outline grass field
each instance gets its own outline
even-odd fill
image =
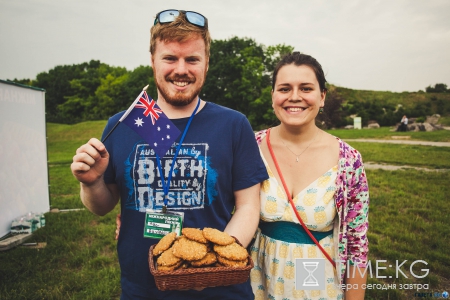
[[[450,289],[450,227],[449,216],[450,172],[423,172],[410,169],[403,171],[367,170],[370,190],[370,225],[369,229],[370,257],[373,274],[368,283],[377,284],[397,284],[396,289],[372,289],[366,291],[366,299],[413,299],[416,292],[441,292]],[[46,213],[47,226],[36,231],[28,242],[47,242],[46,248],[38,249],[18,247],[8,251],[0,252],[0,299],[118,299],[120,292],[120,274],[114,237],[116,209],[103,217],[98,217],[85,210],[65,213]],[[52,208],[83,208],[78,196],[79,186],[70,171],[70,163],[77,148],[91,137],[100,137],[105,121],[97,121],[71,125],[47,124],[51,204]],[[400,165],[425,166],[433,168],[450,168],[450,148],[366,143],[350,143],[361,152],[365,161],[380,162]],[[389,138],[389,129],[384,128],[377,130],[329,131],[334,135],[344,138]],[[400,289],[399,284],[429,284],[429,289],[417,291]],[[444,133],[430,133],[426,140],[449,141]],[[423,269],[429,269],[429,274],[423,278],[414,278],[413,274],[424,275]],[[379,261],[378,274],[387,278],[376,278],[376,261]],[[409,133],[412,139],[421,139],[421,135]],[[399,271],[396,275],[395,265],[403,262]],[[413,262],[423,260],[427,265]]]

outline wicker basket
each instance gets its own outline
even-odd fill
[[[180,269],[172,271],[159,271],[155,269],[156,261],[152,255],[152,251],[155,245],[152,245],[149,250],[149,263],[150,271],[154,277],[157,288],[162,291],[171,290],[184,290],[198,288],[202,288],[218,286],[224,286],[243,283],[249,279],[250,271],[254,265],[250,256],[247,257],[248,261],[247,266],[238,268],[228,267],[216,267],[194,268]]]

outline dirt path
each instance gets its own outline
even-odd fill
[[[404,165],[401,166],[395,165],[382,164],[370,162],[364,162],[364,165],[365,169],[381,169],[390,171],[403,170],[413,169],[418,170],[430,172],[446,172],[450,171],[450,169],[435,169],[420,167]]]
[[[450,142],[433,142],[427,141],[407,140],[390,140],[370,139],[344,139],[344,141],[349,142],[363,142],[384,143],[401,144],[420,145],[431,146],[446,147],[450,147]]]

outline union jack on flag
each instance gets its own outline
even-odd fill
[[[155,123],[159,118],[159,114],[163,113],[161,109],[155,107],[156,103],[153,99],[150,100],[146,92],[144,91],[143,95],[140,97],[138,103],[134,106],[137,108],[141,108],[145,110],[143,114],[147,117],[150,115],[153,126]]]
[[[143,91],[136,99],[124,114],[119,121],[124,123],[144,139],[159,157],[164,157],[166,153],[181,133],[178,129],[157,105],[156,102]]]

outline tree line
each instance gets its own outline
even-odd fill
[[[448,89],[446,84],[442,83],[436,83],[434,87],[430,86],[426,87],[426,89],[425,89],[427,93],[450,93],[450,89]]]
[[[151,97],[157,97],[156,87],[152,68],[148,66],[140,66],[131,71],[121,67],[110,66],[97,60],[78,64],[57,66],[47,72],[39,73],[35,79],[14,79],[15,82],[46,89],[45,103],[48,122],[71,124],[91,120],[104,120],[118,112],[128,108],[144,86],[149,85],[147,92]],[[205,84],[200,94],[201,98],[239,111],[246,115],[255,130],[277,124],[277,120],[272,111],[271,92],[271,75],[276,64],[283,55],[294,51],[292,46],[282,44],[271,46],[262,45],[250,38],[233,37],[226,40],[213,40],[211,46],[210,64]],[[414,113],[433,113],[438,110],[445,113],[450,113],[450,102],[448,98],[443,99],[435,97],[435,105],[429,105],[422,101],[418,101],[416,106],[404,105],[399,107],[391,103],[392,94],[384,99],[369,94],[361,98],[355,97],[354,90],[328,85],[328,91],[324,113],[318,117],[318,125],[324,128],[340,127],[353,123],[351,116],[357,115],[362,117],[364,125],[370,120],[376,120],[382,125],[394,125],[404,113],[410,116]],[[436,91],[430,86],[426,92],[434,95]],[[443,90],[441,84],[436,84],[435,89]],[[401,96],[394,101],[406,102]],[[439,102],[440,108],[436,107]]]

